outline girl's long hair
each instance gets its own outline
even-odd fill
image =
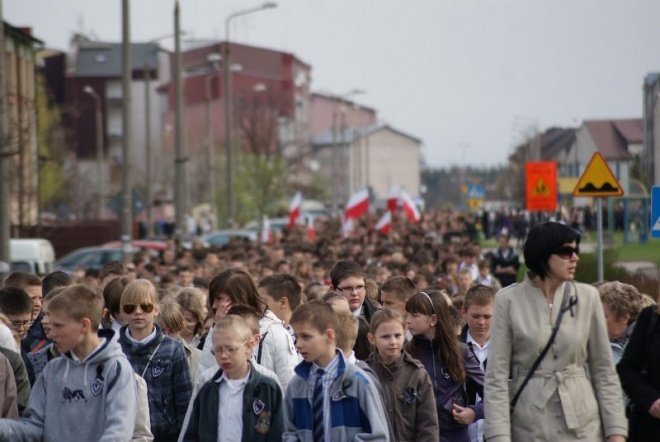
[[[215,276],[212,280],[209,287],[209,307],[212,306],[214,298],[223,293],[229,296],[233,304],[246,304],[252,306],[260,315],[264,314],[267,308],[267,304],[260,296],[257,288],[250,274],[245,270],[233,268],[229,268]]]
[[[433,290],[422,293],[418,293],[412,296],[406,303],[406,310],[409,314],[416,313],[430,316],[435,314],[437,318],[435,334],[435,339],[440,342],[439,349],[439,355],[444,363],[452,379],[458,383],[462,383],[466,381],[466,377],[463,366],[463,356],[451,313],[451,307],[448,301],[448,297],[443,291]],[[420,352],[412,339],[409,344],[408,351],[414,357],[419,358]],[[429,301],[429,297],[433,304]]]

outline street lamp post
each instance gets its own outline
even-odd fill
[[[232,109],[232,87],[230,53],[230,23],[232,19],[263,10],[275,8],[277,4],[273,2],[266,2],[260,6],[238,11],[231,14],[226,18],[225,25],[226,36],[225,43],[224,63],[225,71],[225,119],[226,151],[227,159],[226,163],[227,211],[227,226],[230,227],[234,225],[234,208],[232,154],[232,126],[233,122]]]
[[[215,151],[212,118],[212,94],[211,81],[219,70],[219,63],[222,56],[218,53],[212,53],[207,56],[207,61],[210,63],[212,70],[210,74],[206,79],[206,106],[207,142],[209,184],[210,192],[210,206],[213,220],[217,219],[217,187],[215,173]]]
[[[105,212],[104,208],[105,204],[105,181],[103,171],[104,156],[103,147],[103,134],[102,111],[102,103],[101,98],[97,92],[89,85],[85,85],[83,89],[84,92],[92,97],[94,101],[95,111],[96,152],[96,162],[98,186],[98,219],[105,219]]]
[[[185,164],[186,160],[185,155],[185,149],[183,133],[183,105],[181,49],[180,44],[180,14],[179,1],[175,0],[174,9],[175,51],[173,71],[174,69],[175,107],[175,152],[174,156],[175,168],[175,221],[176,225],[175,232],[175,236],[180,242],[183,238],[184,218],[186,212],[185,193]]]

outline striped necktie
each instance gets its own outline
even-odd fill
[[[323,413],[324,406],[323,379],[324,371],[320,368],[317,372],[317,377],[314,385],[312,409],[313,413],[313,433],[315,442],[324,442],[324,411]]]

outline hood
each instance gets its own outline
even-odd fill
[[[118,336],[112,329],[100,329],[98,332],[98,337],[105,340],[102,345],[85,358],[83,361],[77,361],[74,359],[71,350],[63,355],[72,363],[81,365],[96,364],[102,363],[112,357],[116,357],[123,354],[120,346],[118,343]]]

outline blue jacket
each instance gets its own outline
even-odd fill
[[[260,442],[281,441],[284,424],[282,401],[283,399],[281,390],[276,381],[259,373],[256,369],[251,369],[248,381],[243,392],[243,422],[242,441]],[[194,401],[191,417],[183,441],[207,442],[216,442],[218,438],[219,384],[218,380],[222,375],[221,368],[213,378],[204,384]]]
[[[192,384],[190,372],[182,344],[163,334],[159,326],[155,324],[156,330],[156,338],[147,344],[138,344],[128,339],[126,335],[127,326],[121,327],[119,341],[123,350],[136,373],[141,376],[143,372],[147,369],[143,377],[147,385],[151,430],[155,439],[164,441],[171,440],[176,441],[184,421],[186,410],[192,394]],[[151,362],[146,366],[151,357]]]
[[[331,441],[390,441],[388,422],[379,391],[369,375],[355,364],[347,364],[342,353],[338,350],[339,360],[337,376],[329,389],[331,413]],[[312,367],[311,363],[303,361],[295,367],[296,376],[289,382],[285,400],[286,429],[282,437],[283,442],[296,441],[313,442],[313,424],[312,397],[313,391],[308,382]]]
[[[476,414],[476,420],[484,418],[483,402],[473,405],[468,403],[466,390],[475,391],[483,398],[484,375],[476,358],[470,351],[465,344],[461,343],[460,347],[463,354],[463,365],[467,378],[466,383],[470,385],[469,390],[464,383],[456,383],[448,373],[446,366],[440,355],[440,341],[436,339],[430,340],[420,335],[413,336],[414,348],[408,347],[408,351],[416,358],[420,360],[430,375],[434,387],[440,432],[440,440],[453,442],[469,440],[468,433],[468,426],[456,422],[452,415],[452,407],[454,403],[472,408]]]

